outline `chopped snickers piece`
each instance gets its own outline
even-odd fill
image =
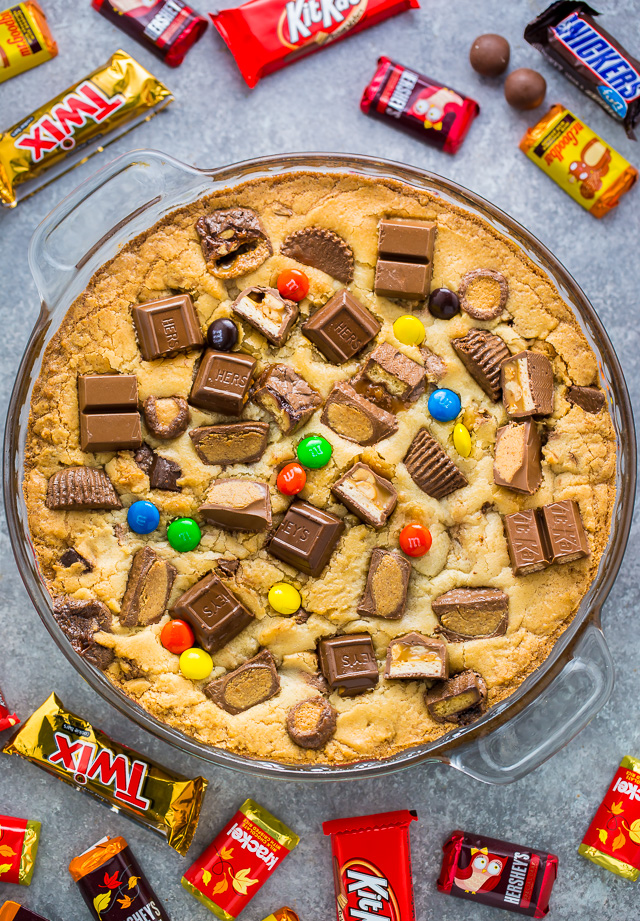
[[[466,335],[452,340],[452,346],[469,373],[485,393],[495,402],[499,400],[502,394],[500,369],[502,364],[511,354],[508,347],[502,338],[484,329],[472,328]]]
[[[137,400],[137,379],[135,375],[116,374],[82,375],[78,376],[78,398],[80,429],[80,444],[83,451],[99,452],[104,451],[114,451],[139,448],[143,442]]]
[[[365,523],[375,528],[383,527],[397,504],[397,492],[390,481],[374,472],[368,465],[358,462],[349,470],[332,486],[331,491],[335,496]]]
[[[275,534],[268,545],[268,550],[272,555],[302,572],[313,577],[318,577],[328,562],[345,527],[341,519],[302,500],[296,500],[289,507]]]
[[[390,396],[406,404],[415,402],[425,391],[426,387],[425,374],[425,369],[390,344],[385,342],[377,346],[370,354],[363,370],[363,375],[374,384],[380,384],[387,390]]]
[[[253,616],[244,606],[226,587],[214,573],[209,573],[189,589],[177,600],[170,613],[174,617],[187,620],[193,629],[199,645],[211,654],[218,651],[234,638],[254,620]]]
[[[150,472],[155,455],[155,453],[148,444],[144,443],[134,454],[134,462],[148,475]]]
[[[511,422],[497,431],[494,456],[493,475],[495,484],[515,491],[531,495],[537,490],[542,481],[540,436],[535,422],[528,420],[522,423]]]
[[[425,695],[425,700],[429,714],[438,723],[448,722],[461,723],[466,723],[483,711],[486,700],[487,692],[486,683],[482,677],[472,670],[466,670],[450,678],[443,683],[427,691]]]
[[[105,604],[97,600],[82,600],[61,596],[54,599],[53,608],[53,616],[69,640],[75,651],[92,664],[104,671],[114,659],[114,651],[95,642],[94,632],[111,632],[111,613]]]
[[[133,306],[132,315],[141,353],[144,360],[149,361],[160,357],[173,355],[179,352],[203,347],[204,343],[198,319],[190,296],[185,294],[161,299]]]
[[[168,491],[180,492],[181,488],[177,482],[182,476],[182,471],[180,466],[175,462],[159,455],[154,455],[149,474],[150,488]]]
[[[321,395],[303,378],[288,365],[276,364],[267,367],[257,380],[252,395],[252,400],[273,416],[284,435],[294,433],[306,423],[322,403]]]
[[[390,619],[399,619],[404,613],[406,606],[408,586],[412,568],[410,562],[399,553],[381,548],[375,548],[372,552],[365,590],[357,609],[358,614],[364,616],[375,616]]]
[[[315,227],[310,227],[292,233],[284,241],[281,247],[282,254],[303,264],[322,271],[346,285],[353,281],[354,271],[354,259],[352,250],[338,234],[325,228]]]
[[[167,440],[176,438],[184,433],[187,429],[190,417],[189,409],[186,399],[178,396],[162,397],[156,397],[152,395],[146,398],[143,404],[143,412],[147,428],[158,440]]]
[[[145,626],[158,622],[164,614],[177,571],[172,564],[158,556],[150,546],[145,546],[134,555],[119,616],[121,624],[128,627]]]
[[[208,491],[205,503],[199,507],[199,511],[205,521],[222,529],[248,531],[264,531],[271,527],[272,515],[269,487],[263,482],[245,479],[219,479],[213,481]]]
[[[397,432],[398,424],[395,416],[360,395],[350,383],[344,381],[335,384],[327,399],[321,417],[321,421],[340,436],[363,446],[373,445]]]
[[[573,385],[568,388],[565,396],[570,403],[578,406],[586,412],[590,414],[597,414],[603,409],[606,403],[606,398],[604,392],[598,388]]]
[[[234,464],[250,464],[258,461],[266,450],[269,432],[269,423],[244,421],[235,423],[201,427],[191,430],[189,434],[199,458],[204,464],[226,466]]]
[[[552,563],[564,563],[590,556],[589,544],[584,530],[577,503],[573,500],[564,500],[544,505],[540,511],[542,523],[545,528],[551,553]]]
[[[298,317],[299,307],[296,302],[283,298],[277,289],[260,286],[254,286],[243,290],[232,304],[232,309],[236,315],[243,319],[264,336],[272,344],[279,347],[285,343]]]
[[[415,299],[421,299],[428,294],[431,283],[433,259],[433,252],[437,227],[434,223],[412,219],[395,219],[381,220],[379,226],[378,251],[374,288],[376,293],[389,297]]]
[[[337,716],[336,711],[324,697],[318,696],[300,701],[288,710],[286,720],[286,729],[293,742],[300,747],[305,749],[318,750],[324,747],[333,736],[336,730]]]
[[[529,509],[504,516],[504,524],[508,548],[512,569],[515,575],[525,575],[539,571],[547,567],[551,561],[551,552],[548,546],[546,531],[541,528],[539,518],[535,510]]]
[[[245,208],[236,208],[217,210],[208,215],[201,216],[196,223],[196,230],[199,235],[207,269],[211,274],[219,278],[233,278],[247,274],[258,268],[274,251],[255,211]]]
[[[449,667],[447,646],[444,641],[433,637],[428,637],[416,632],[412,632],[393,639],[388,646],[384,676],[389,679],[406,679],[411,680],[426,679],[447,680],[449,672]]]
[[[419,348],[420,353],[424,361],[424,373],[427,383],[438,384],[447,373],[447,365],[440,356],[432,351],[423,344]]]
[[[250,356],[240,352],[227,353],[207,350],[202,359],[193,384],[189,401],[196,406],[212,412],[217,412],[236,416],[240,415],[248,398],[248,393],[255,373],[256,361]]]
[[[505,278],[500,272],[490,269],[476,269],[465,274],[461,279],[458,294],[461,308],[469,315],[475,319],[482,321],[488,321],[500,317],[506,304],[509,293],[508,284]]]
[[[332,691],[337,691],[344,696],[354,696],[374,688],[378,684],[379,676],[377,661],[371,637],[368,633],[337,636],[321,640],[318,647],[319,661],[322,673]]]
[[[207,684],[203,692],[219,707],[232,715],[241,713],[275,696],[280,691],[280,683],[274,658],[268,650],[264,650],[226,675]]]
[[[508,596],[502,590],[490,588],[457,588],[446,592],[433,600],[432,609],[440,623],[439,632],[450,642],[459,642],[504,635],[508,625]]]
[[[340,364],[349,360],[375,338],[381,328],[380,324],[374,316],[364,307],[344,288],[335,294],[326,304],[317,311],[303,324],[301,331],[331,363]]]
[[[82,566],[84,572],[91,572],[93,569],[93,565],[74,548],[69,548],[64,552],[60,558],[60,564],[66,568],[70,568],[79,562]]]
[[[427,430],[423,427],[415,436],[404,459],[404,463],[413,480],[423,492],[439,500],[444,498],[458,489],[466,486],[468,482],[462,473]]]
[[[532,351],[522,351],[503,363],[501,367],[501,382],[504,408],[509,417],[517,419],[540,415],[550,415],[553,411],[553,396],[554,386],[552,366],[548,358],[541,353]]]
[[[95,509],[113,510],[121,508],[122,504],[108,476],[102,468],[81,466],[66,468],[51,476],[48,482],[47,493],[45,504],[47,508],[55,510],[72,510]]]

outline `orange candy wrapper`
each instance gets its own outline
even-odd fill
[[[41,827],[41,822],[5,815],[0,815],[0,883],[13,883],[23,885],[30,885],[35,865]]]
[[[51,59],[57,55],[58,50],[41,7],[35,0],[28,0],[0,11],[0,83]]]
[[[269,915],[264,921],[300,921],[299,917],[291,908],[283,907],[274,913]]]

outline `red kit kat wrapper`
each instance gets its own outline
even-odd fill
[[[437,885],[439,891],[464,899],[504,909],[530,917],[543,918],[549,911],[549,899],[557,873],[558,858],[554,855],[489,837],[455,830],[443,846],[444,857],[440,876]]]
[[[427,143],[451,154],[456,153],[465,139],[472,122],[479,113],[480,108],[477,102],[434,80],[393,61],[384,56],[379,58],[377,71],[363,93],[360,106],[364,113],[381,119],[415,134]]]
[[[169,66],[176,67],[180,65],[189,49],[198,41],[208,26],[207,19],[181,0],[110,0],[92,0],[92,6],[104,16],[141,44],[147,46]]]
[[[413,921],[415,914],[412,883],[409,826],[418,817],[414,811],[402,810],[387,813],[335,820],[323,823],[324,834],[331,836],[332,858],[338,921],[354,921],[361,918],[378,917],[393,921]]]
[[[225,9],[210,15],[215,27],[226,43],[248,85],[253,88],[262,77],[349,35],[355,34],[392,16],[412,8],[420,8],[419,0],[287,0],[250,0],[237,8]]]
[[[5,700],[1,688],[0,690],[0,732],[18,724],[20,722],[15,713],[11,714]]]

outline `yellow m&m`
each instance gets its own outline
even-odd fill
[[[453,433],[453,443],[458,453],[463,457],[468,457],[471,452],[471,437],[469,432],[463,423],[457,423],[454,428]]]
[[[301,596],[297,589],[293,586],[284,582],[280,582],[274,584],[270,589],[268,595],[268,599],[271,606],[277,613],[284,615],[290,615],[296,613],[299,609],[301,605]]]
[[[206,679],[210,674],[213,668],[213,662],[211,656],[204,649],[193,647],[186,650],[180,655],[179,664],[181,672],[185,678],[196,681]]]
[[[397,340],[406,345],[420,345],[423,341],[425,337],[425,328],[423,324],[417,317],[409,315],[404,315],[397,319],[393,325],[393,331]]]

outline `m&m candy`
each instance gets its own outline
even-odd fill
[[[301,492],[306,483],[306,474],[302,466],[294,461],[282,468],[277,477],[277,487],[282,494],[287,496],[296,495]]]
[[[445,288],[437,288],[432,291],[429,297],[428,304],[428,308],[431,315],[438,319],[449,320],[460,312],[460,303],[457,294],[449,289]]]
[[[429,412],[434,419],[445,422],[451,421],[457,417],[461,410],[461,401],[459,396],[454,392],[445,388],[441,388],[432,392],[428,401],[428,408]]]
[[[224,317],[215,320],[210,324],[207,330],[207,344],[214,350],[226,352],[231,351],[238,341],[238,329],[235,323],[229,318]]]
[[[194,647],[181,652],[179,663],[180,669],[185,678],[196,681],[206,679],[210,674],[213,668],[213,662],[211,656],[204,650],[200,648]]]
[[[413,523],[404,527],[400,533],[399,538],[399,543],[402,551],[407,555],[413,557],[420,557],[427,553],[432,544],[432,538],[429,530],[420,524]]]
[[[425,337],[425,328],[422,322],[416,317],[409,315],[404,315],[397,319],[393,325],[393,332],[397,340],[406,345],[420,345],[423,341]]]
[[[157,528],[160,520],[160,513],[157,507],[151,502],[147,500],[140,500],[133,503],[129,508],[127,514],[127,522],[132,531],[138,534],[149,534]]]
[[[278,614],[289,615],[296,613],[299,609],[301,605],[301,596],[297,589],[293,586],[284,582],[280,582],[274,584],[270,589],[268,595],[269,604]]]
[[[194,634],[192,629],[188,623],[179,619],[172,619],[163,626],[160,636],[161,643],[168,651],[174,654],[179,655],[193,646],[194,640]]]
[[[453,440],[454,446],[459,454],[463,457],[468,457],[471,452],[471,437],[469,432],[465,425],[461,423],[457,423],[454,428],[453,433]]]
[[[312,469],[319,469],[327,465],[332,455],[332,446],[324,437],[317,435],[309,435],[302,439],[298,445],[296,451],[299,462]]]
[[[194,519],[185,517],[177,519],[170,524],[167,530],[167,538],[172,548],[179,552],[186,552],[195,549],[198,545],[201,539],[201,530],[197,523]]]
[[[280,295],[284,298],[298,302],[305,298],[309,289],[309,281],[308,277],[303,271],[295,269],[285,269],[278,275],[277,286]]]

